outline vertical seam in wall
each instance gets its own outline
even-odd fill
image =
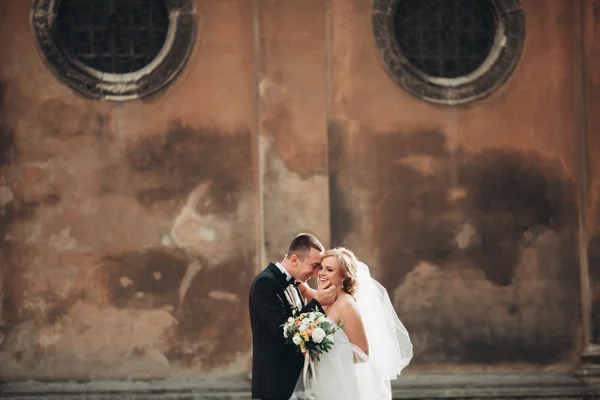
[[[257,232],[256,239],[257,257],[258,263],[255,267],[256,272],[259,272],[266,263],[266,259],[264,223],[264,162],[261,144],[261,125],[260,121],[261,111],[261,104],[260,85],[262,70],[262,60],[260,40],[260,9],[259,0],[253,0],[253,27],[254,49],[255,89],[255,139],[254,143],[256,154],[255,158],[257,175],[256,179],[257,185],[257,198],[256,226]]]
[[[124,105],[123,103],[115,102],[111,102],[112,112],[111,111],[112,126],[113,132],[116,138],[123,142],[123,137],[121,136],[123,132],[122,125],[122,112]]]
[[[578,163],[578,243],[580,274],[580,282],[583,334],[584,347],[589,346],[591,330],[591,298],[589,274],[589,267],[587,253],[587,232],[586,217],[587,195],[587,168],[586,145],[587,126],[586,115],[584,46],[583,15],[583,9],[582,0],[575,0],[574,5],[574,46],[575,102],[576,124],[578,131],[578,151],[577,155]]]
[[[331,150],[329,144],[330,125],[332,121],[333,114],[332,93],[332,23],[331,0],[325,0],[325,67],[326,89],[325,99],[326,103],[325,140],[326,160],[326,168],[325,168],[327,187],[327,201],[329,213],[328,217],[329,235],[328,239],[331,246],[333,240],[332,233],[332,215],[331,190],[331,175],[330,166]]]

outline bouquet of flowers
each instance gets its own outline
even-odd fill
[[[317,310],[315,311],[301,314],[293,318],[291,316],[283,326],[283,335],[287,342],[297,346],[298,350],[304,355],[306,361],[320,360],[320,355],[329,351],[334,343],[334,339],[333,334],[339,329],[343,327],[341,323],[334,323],[330,320],[326,318],[325,314]],[[312,375],[312,370],[308,372]]]

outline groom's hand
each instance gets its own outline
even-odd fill
[[[332,285],[325,288],[320,288],[316,291],[315,298],[322,306],[327,306],[332,304],[336,300],[337,296],[341,290],[341,287],[337,287]]]

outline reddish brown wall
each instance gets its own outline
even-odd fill
[[[307,231],[314,232],[327,246],[329,241],[329,204],[328,199],[326,115],[327,111],[326,42],[325,21],[326,3],[321,0],[292,1],[260,0],[258,6],[260,69],[260,147],[263,209],[264,213],[264,243],[266,260],[280,260],[287,249],[290,239],[298,232]]]
[[[598,111],[600,107],[600,28],[598,22],[600,18],[600,1],[591,0],[584,3],[584,12],[583,51],[585,72],[584,77],[584,94],[586,102],[585,119],[587,124],[586,131],[587,180],[586,188],[587,192],[586,205],[587,234],[590,277],[590,284],[592,291],[592,314],[591,341],[596,344],[600,344],[600,207],[600,138],[598,134],[600,130],[600,115]]]
[[[332,1],[332,6],[332,116],[329,129],[332,185],[332,243],[347,245],[372,266],[375,275],[388,288],[415,344],[414,372],[423,364],[428,372],[435,365],[457,362],[464,364],[523,362],[527,364],[571,362],[577,358],[579,324],[578,309],[578,265],[576,260],[577,194],[575,190],[577,138],[574,109],[572,2],[523,0],[526,21],[526,42],[519,65],[504,87],[487,98],[464,107],[441,107],[421,101],[394,84],[377,58],[370,29],[369,0]]]
[[[196,46],[184,73],[166,92],[149,101],[114,104],[84,100],[55,79],[37,53],[28,21],[31,4],[23,1],[2,2],[2,23],[0,77],[2,100],[2,194],[12,198],[2,216],[2,324],[8,336],[0,351],[3,378],[143,378],[168,376],[190,370],[233,373],[246,371],[250,348],[246,300],[248,286],[257,268],[256,115],[256,92],[252,30],[252,10],[248,1],[197,1],[200,20]]]

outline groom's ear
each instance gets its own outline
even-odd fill
[[[298,260],[298,256],[296,254],[292,254],[289,258],[292,263],[292,264],[296,264]]]

